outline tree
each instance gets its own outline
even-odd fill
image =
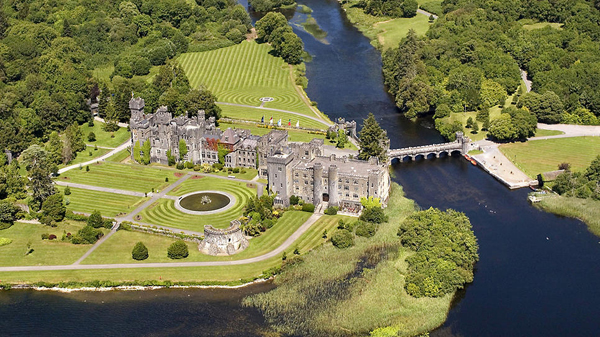
[[[94,142],[96,141],[96,137],[95,133],[90,131],[87,137],[88,141],[90,142]]]
[[[348,142],[348,137],[344,130],[338,130],[338,134],[336,147],[339,148],[343,148],[345,147],[347,142]]]
[[[302,54],[304,46],[302,41],[295,33],[292,32],[283,34],[283,41],[279,48],[279,54],[287,63],[292,64],[299,64],[302,60]]]
[[[473,125],[472,132],[473,134],[477,134],[479,130],[479,125],[476,121]]]
[[[172,155],[171,149],[168,149],[166,154],[169,167],[170,166],[172,166],[176,164],[175,156]]]
[[[288,26],[287,20],[283,14],[276,12],[268,12],[264,17],[257,21],[255,25],[257,34],[258,40],[262,42],[269,42],[270,36],[273,31],[278,28],[284,26]]]
[[[178,146],[179,150],[179,160],[184,160],[184,158],[187,154],[188,152],[185,140],[184,139],[180,139]]]
[[[21,158],[22,163],[24,164],[27,171],[30,171],[34,169],[41,169],[49,173],[50,173],[49,166],[50,168],[49,152],[39,145],[35,144],[30,146],[22,153]]]
[[[77,123],[73,123],[66,128],[65,133],[65,143],[68,143],[70,146],[72,157],[75,157],[76,153],[85,150],[86,147],[83,136],[83,132]]]
[[[65,196],[66,195],[70,195],[71,193],[70,187],[68,186],[66,186],[63,192]]]
[[[198,89],[189,90],[191,91],[187,94],[184,99],[184,105],[185,109],[188,113],[188,117],[193,117],[197,116],[199,110],[204,110],[207,118],[214,117],[217,122],[221,117],[221,108],[216,105],[217,98],[207,89],[203,87]]]
[[[23,199],[27,197],[26,184],[27,178],[22,176],[19,171],[19,162],[14,158],[10,165],[6,165],[0,169],[0,179],[3,183],[4,187],[5,197],[11,196],[18,200],[19,199]]]
[[[50,134],[48,143],[46,149],[48,152],[49,160],[53,163],[57,165],[63,163],[62,153],[63,149],[63,144],[57,132],[55,130]]]
[[[132,251],[132,258],[135,260],[141,261],[142,260],[146,260],[149,256],[148,250],[146,246],[141,242],[137,242],[134,247]]]
[[[63,19],[63,25],[62,36],[65,37],[72,37],[73,33],[70,25],[68,19],[64,18],[66,19]]]
[[[360,143],[360,150],[358,158],[362,160],[367,160],[371,157],[377,157],[381,163],[387,161],[387,147],[386,145],[389,141],[386,132],[380,127],[373,114],[371,112],[363,123],[363,127],[359,133]]]
[[[34,200],[38,203],[38,207],[48,197],[56,193],[52,180],[46,170],[39,168],[35,167],[29,171],[29,179],[28,186],[31,191],[32,196]]]
[[[380,207],[368,207],[364,208],[359,219],[362,221],[378,224],[383,223],[388,221],[388,217],[389,216],[385,215],[384,210]]]
[[[62,194],[57,193],[47,197],[42,204],[42,212],[43,216],[49,217],[53,222],[59,222],[63,220],[66,212],[66,208],[63,203],[63,198]]]
[[[147,165],[150,163],[151,157],[151,144],[149,139],[144,142],[144,143],[141,150],[142,154],[142,157],[141,157],[143,165]]]
[[[177,240],[170,245],[168,249],[168,257],[171,259],[182,259],[188,257],[189,253],[187,244],[182,240]]]
[[[90,226],[84,226],[75,236],[71,241],[75,244],[93,244],[97,242],[99,238],[103,236],[102,231],[94,228]]]
[[[13,225],[14,221],[16,221],[18,217],[18,213],[20,212],[20,208],[16,206],[12,203],[6,200],[0,200],[0,230],[8,228]]]
[[[513,125],[511,116],[507,114],[501,114],[501,116],[491,121],[488,134],[491,137],[500,141],[505,141],[515,139],[516,135],[515,129]]]
[[[345,229],[338,229],[332,234],[331,239],[331,241],[334,246],[341,249],[350,247],[354,245],[354,239],[353,234],[349,231]]]
[[[87,222],[86,222],[88,226],[95,228],[99,228],[104,227],[104,218],[103,220],[101,213],[96,210],[88,217]]]
[[[473,126],[473,124],[474,122],[472,117],[469,117],[467,120],[465,127],[468,128],[472,128]]]
[[[518,106],[524,106],[537,116],[538,121],[545,123],[559,123],[562,119],[562,115],[564,111],[564,106],[559,96],[555,93],[551,91],[548,91],[541,95],[534,92],[527,93],[520,98]]]

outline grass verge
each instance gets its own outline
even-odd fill
[[[575,137],[571,138],[560,138],[540,140],[532,140],[522,143],[514,143],[502,145],[499,148],[505,156],[523,170],[529,177],[534,178],[540,173],[557,170],[559,164],[566,162],[570,164],[573,171],[577,171],[585,169],[600,152],[600,137]]]
[[[535,204],[545,211],[558,215],[580,219],[582,221],[586,224],[591,232],[600,238],[600,202],[592,199],[583,199],[572,197],[566,197],[553,195],[542,198],[541,203]]]
[[[87,123],[83,124],[81,128],[86,143],[92,146],[96,145],[100,147],[104,147],[115,148],[127,141],[131,135],[127,130],[127,128],[120,127],[118,131],[112,132],[107,132],[103,130],[104,123],[95,120],[93,127],[89,127]],[[90,132],[94,133],[96,137],[96,141],[92,142],[88,141],[87,137]]]
[[[83,189],[70,187],[71,194],[64,197],[66,202],[67,198],[70,201],[66,208],[74,212],[91,213],[96,210],[101,212],[102,216],[114,217],[120,214],[125,214],[131,212],[140,204],[148,199],[133,196]],[[66,187],[61,186],[56,186],[62,193]]]

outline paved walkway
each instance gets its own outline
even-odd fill
[[[90,190],[117,194],[133,196],[138,197],[146,197],[145,193],[119,189],[102,187],[75,183],[65,182],[67,181],[54,180],[55,184],[61,186],[67,186],[75,188],[85,189]]]
[[[94,164],[98,162],[103,161],[108,158],[125,149],[129,148],[130,144],[130,140],[127,140],[127,141],[116,148],[101,156],[89,161],[82,163],[71,165],[58,170],[58,174],[61,174],[70,170],[81,167]]]
[[[114,234],[115,234],[118,229],[118,225],[115,225],[107,235],[105,235],[100,239],[82,256],[75,262],[74,261],[73,265],[78,265],[90,255],[103,243]]]
[[[322,215],[317,214],[313,214],[304,224],[278,247],[270,252],[256,257],[241,260],[223,261],[191,262],[150,263],[128,264],[97,264],[83,265],[79,264],[48,266],[30,266],[8,267],[0,267],[0,272],[27,271],[51,271],[64,270],[109,269],[122,269],[145,268],[163,268],[186,267],[226,266],[241,265],[254,263],[266,260],[280,255],[308,230]]]
[[[271,108],[267,108],[258,106],[245,105],[232,103],[220,102],[216,102],[217,104],[224,105],[234,106],[248,108],[265,110],[272,111],[282,112],[304,117],[315,121],[320,123],[328,127],[332,125],[328,122],[320,118],[315,117],[296,112],[285,110]]]

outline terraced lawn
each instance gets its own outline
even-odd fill
[[[274,120],[275,125],[280,118],[282,121],[282,125],[287,125],[290,118],[294,127],[299,120],[299,126],[324,130],[327,129],[328,125],[311,119],[306,117],[288,113],[268,110],[243,107],[219,104],[219,106],[222,110],[222,115],[225,117],[229,117],[235,119],[255,121],[260,122],[263,115],[267,124],[272,116]]]
[[[226,192],[232,195],[236,198],[236,204],[231,208],[221,213],[206,215],[194,215],[183,213],[176,209],[174,200],[161,199],[150,206],[140,213],[141,219],[140,221],[154,225],[172,227],[202,232],[204,225],[211,225],[217,228],[227,228],[231,221],[240,217],[247,201],[249,199],[256,194],[256,186],[250,188],[244,183],[215,178],[205,177],[199,177],[194,179],[190,178],[168,194],[178,196],[197,191],[210,190],[216,190]]]
[[[106,159],[106,161],[119,163],[122,162],[128,158],[130,158],[131,153],[129,149],[124,149],[126,150],[121,151]]]
[[[248,105],[259,106],[261,97],[274,97],[274,101],[265,105],[267,107],[289,110],[310,115],[315,115],[302,100],[296,91],[290,75],[290,67],[282,59],[268,54],[273,49],[267,44],[245,41],[240,44],[207,52],[189,53],[182,54],[178,59],[194,88],[204,85],[216,95],[219,101]]]
[[[332,216],[328,215],[323,215],[317,222],[312,225],[310,229],[306,232],[297,240],[294,243],[290,248],[286,250],[287,255],[290,256],[297,247],[302,255],[303,254],[327,242],[332,232],[337,226],[340,219],[352,222],[357,220],[357,218],[339,215]],[[327,238],[323,238],[323,234],[326,229],[329,237]]]
[[[161,190],[179,179],[175,174],[176,172],[172,170],[153,167],[148,167],[140,165],[130,165],[105,162],[105,163],[90,165],[90,171],[74,169],[60,175],[57,179],[63,181],[71,182],[103,187],[120,189],[141,192],[147,192]],[[165,182],[165,178],[168,178],[168,182]]]
[[[66,209],[76,212],[91,213],[96,210],[101,212],[102,216],[114,217],[120,214],[125,214],[130,212],[149,198],[143,198],[132,196],[76,188],[70,187],[71,194],[65,196],[65,200],[69,199],[69,204]],[[57,186],[62,193],[66,187],[61,186]]]
[[[86,162],[92,160],[105,154],[111,150],[100,148],[96,149],[92,146],[87,146],[86,149],[78,153],[77,154],[76,158],[72,160],[72,161],[65,165],[63,164],[59,165],[59,168]]]
[[[261,136],[270,132],[272,129],[261,127],[257,125],[253,124],[236,124],[220,122],[219,128],[225,130],[228,128],[247,129],[251,131],[253,135],[257,135]],[[288,129],[288,140],[292,142],[310,142],[311,140],[316,138],[321,139],[325,139],[325,134],[320,134],[310,133],[306,131],[297,131]]]
[[[570,164],[573,171],[578,171],[583,170],[588,167],[594,158],[600,154],[600,137],[575,137],[571,138],[560,138],[541,140],[532,140],[522,143],[514,143],[502,145],[499,148],[506,156],[510,160],[514,163],[529,176],[533,178],[539,174],[545,172],[557,170],[560,163],[566,162]]]
[[[13,243],[0,247],[0,266],[21,266],[44,265],[64,265],[73,263],[89,249],[92,245],[75,245],[68,242],[64,242],[60,241],[64,231],[72,233],[75,233],[84,226],[84,223],[74,222],[65,222],[59,224],[54,228],[39,224],[16,223],[10,228],[0,231],[0,237],[12,239]],[[42,240],[41,235],[45,233],[54,234],[59,238],[56,240]],[[33,250],[32,254],[26,255],[28,242]],[[4,274],[0,279],[5,280]]]

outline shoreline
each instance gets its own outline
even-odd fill
[[[151,285],[147,286],[137,285],[126,285],[97,287],[86,287],[84,286],[72,288],[55,286],[51,287],[38,286],[24,283],[20,284],[8,284],[9,287],[0,287],[0,291],[21,290],[50,291],[63,293],[82,292],[97,292],[120,291],[143,291],[167,289],[238,289],[273,281],[274,275],[266,279],[261,278],[248,282],[237,285],[204,285],[200,284],[192,285]]]

